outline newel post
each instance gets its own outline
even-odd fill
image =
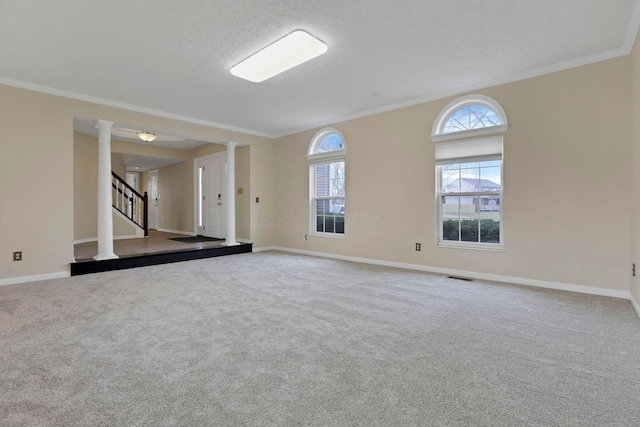
[[[148,238],[148,194],[145,190],[143,198],[143,220],[144,236]]]

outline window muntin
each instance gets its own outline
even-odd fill
[[[482,95],[469,95],[457,99],[448,104],[440,113],[433,124],[431,138],[434,142],[439,142],[468,137],[501,133],[508,129],[508,120],[505,112],[499,103],[489,97]]]
[[[437,245],[450,247],[493,250],[502,250],[504,241],[502,213],[503,199],[502,185],[503,157],[503,138],[500,134],[508,130],[508,121],[505,111],[497,101],[484,95],[467,95],[454,100],[442,109],[433,124],[431,138],[435,142],[436,186],[436,225]]]
[[[322,153],[326,152],[342,150],[344,145],[343,140],[341,136],[335,133],[328,133],[320,140],[317,148],[315,153]]]
[[[346,150],[344,138],[336,129],[328,128],[317,133],[310,143],[308,157],[310,164],[310,211],[309,226],[311,235],[330,237],[344,237],[345,229],[345,158]]]
[[[497,115],[496,112],[486,106],[474,104],[459,109],[451,114],[449,118],[445,123],[442,133],[446,134],[456,132],[489,127],[497,126],[500,124],[500,120]]]
[[[319,233],[327,233],[344,234],[345,180],[345,164],[343,160],[338,162],[324,163],[314,165],[315,175],[316,192],[313,201],[315,216],[315,231]]]
[[[439,244],[470,244],[497,248],[501,247],[502,199],[502,160],[489,160],[466,163],[450,163],[437,166],[438,179],[439,229]]]

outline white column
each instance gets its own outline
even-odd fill
[[[226,246],[234,246],[240,244],[236,241],[235,200],[235,148],[238,144],[234,142],[227,142],[227,157],[226,180],[226,239],[223,245]]]
[[[118,258],[113,251],[113,230],[112,207],[112,186],[111,163],[111,129],[113,122],[102,120],[98,120],[98,129],[99,133],[98,144],[98,237],[98,254],[93,258],[97,260],[104,260]]]

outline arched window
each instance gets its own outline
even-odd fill
[[[437,216],[438,220],[437,241],[438,246],[472,249],[485,249],[502,250],[503,246],[502,218],[503,190],[503,135],[508,127],[507,117],[502,107],[494,100],[488,97],[479,95],[470,95],[455,100],[445,107],[438,116],[433,126],[432,140],[436,141],[435,154],[436,172]],[[482,138],[468,138],[482,135]]]
[[[431,139],[437,142],[465,137],[476,136],[503,132],[507,130],[508,124],[506,113],[500,105],[494,99],[481,95],[469,95],[455,100],[445,107],[438,116],[433,124]]]
[[[309,145],[307,157],[309,162],[310,225],[310,235],[326,237],[343,237],[345,232],[345,165],[346,145],[344,137],[338,130],[331,128],[325,128],[318,132],[312,139]]]

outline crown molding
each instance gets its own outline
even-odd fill
[[[395,110],[442,99],[453,96],[458,96],[471,92],[540,76],[577,67],[607,60],[626,55],[630,53],[630,48],[625,46],[602,52],[527,71],[455,89],[437,92],[421,97],[371,109],[350,115],[340,116],[308,126],[303,127],[270,136],[273,138],[278,138],[335,124],[365,117],[372,115]],[[637,33],[638,28],[638,24],[635,24],[635,31],[629,31],[628,34],[632,32]]]
[[[640,26],[640,2],[636,2],[632,11],[627,28],[623,45],[618,48],[518,73],[450,90],[435,92],[424,96],[355,113],[336,117],[309,125],[273,134],[223,124],[111,100],[17,80],[0,76],[0,84],[21,88],[78,100],[167,118],[266,138],[274,139],[328,126],[347,121],[408,107],[449,97],[523,80],[627,55],[631,52]]]
[[[236,127],[215,122],[195,118],[168,112],[107,99],[51,87],[43,85],[18,80],[0,76],[0,84],[53,95],[96,104],[152,115],[165,118],[227,130],[271,139],[273,136],[269,134],[248,129]]]

